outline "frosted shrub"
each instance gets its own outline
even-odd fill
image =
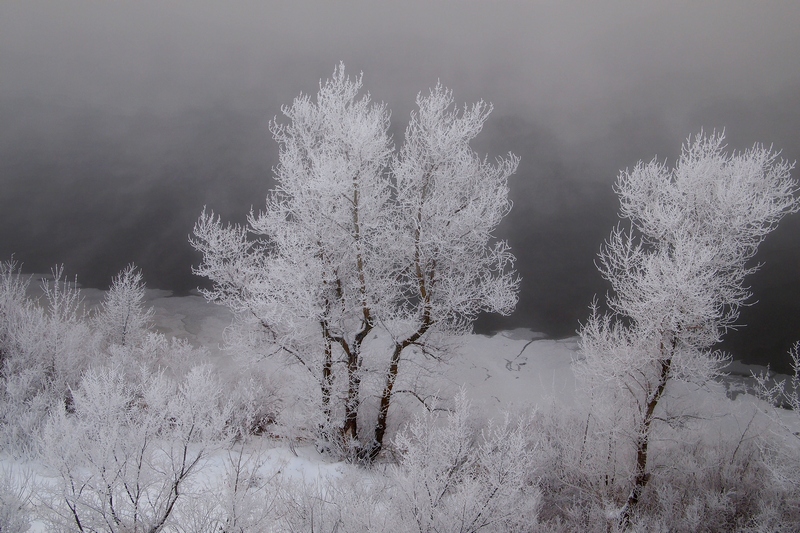
[[[535,524],[539,495],[538,487],[532,478],[536,451],[532,445],[530,419],[526,417],[512,418],[508,415],[499,423],[491,423],[481,433],[474,429],[469,418],[470,406],[463,392],[457,397],[454,411],[446,415],[434,412],[411,423],[407,429],[396,437],[395,444],[399,453],[399,465],[392,470],[392,478],[397,487],[400,522],[411,531],[428,532],[523,531]]]
[[[275,479],[278,474],[273,471],[266,472],[260,452],[246,453],[243,443],[238,449],[228,451],[225,464],[225,471],[222,489],[215,487],[206,498],[196,501],[212,511],[190,513],[196,517],[209,516],[209,520],[203,531],[221,531],[234,533],[259,533],[265,531],[276,515],[276,500]],[[182,529],[188,533],[202,530],[198,528],[188,529],[183,524]]]
[[[159,374],[149,375],[143,386],[133,387],[115,369],[94,369],[87,372],[74,394],[74,414],[58,408],[45,428],[41,444],[44,460],[57,476],[57,482],[48,486],[42,498],[46,519],[52,527],[104,532],[154,532],[163,530],[178,513],[183,499],[191,497],[195,479],[209,454],[227,443],[225,424],[229,414],[222,402],[220,387],[207,367],[198,367],[191,370],[182,381],[177,382]]]
[[[538,461],[540,476],[539,482],[542,493],[540,520],[545,524],[556,525],[556,530],[577,531],[606,531],[608,510],[620,493],[620,485],[627,480],[625,449],[618,446],[619,435],[613,426],[606,423],[614,415],[610,411],[603,420],[581,408],[569,409],[554,405],[545,411],[540,411],[533,421],[533,428],[539,451]]]
[[[398,522],[392,508],[394,503],[391,499],[394,490],[381,475],[369,476],[362,472],[357,475],[345,473],[340,476],[321,476],[315,480],[294,479],[286,477],[276,479],[272,487],[277,497],[276,519],[273,530],[278,531],[370,532],[403,531],[403,524]]]
[[[241,333],[234,324],[225,330],[225,344],[230,360],[225,364],[217,365],[222,383],[232,407],[232,416],[230,423],[237,440],[264,435],[280,438],[301,439],[314,439],[316,428],[301,416],[292,417],[300,411],[304,412],[308,405],[319,401],[315,394],[319,389],[301,379],[295,379],[295,370],[280,357],[266,357],[252,346],[251,341],[233,337]]]
[[[30,279],[22,277],[16,262],[9,260],[0,263],[0,368],[5,368],[6,361],[19,350],[16,333],[24,319],[27,310],[32,306],[32,302],[27,298],[26,293]]]
[[[628,495],[631,451],[617,443],[625,436],[615,431],[611,409],[602,417],[594,409],[589,415],[583,407],[572,410],[554,409],[540,414],[534,421],[540,452],[539,468],[542,497],[540,520],[542,525],[557,531],[602,532],[623,530],[684,532],[695,531],[750,531],[769,524],[797,524],[797,499],[774,482],[763,460],[763,442],[772,440],[773,427],[768,419],[753,406],[740,402],[734,403],[722,396],[708,399],[703,406],[698,405],[693,416],[661,425],[651,444],[653,453],[650,465],[653,475],[628,524],[620,525],[618,501]],[[668,414],[675,406],[664,409]]]
[[[4,466],[0,471],[0,532],[7,533],[22,533],[28,530],[30,526],[30,502],[32,490],[32,485],[30,473]]]
[[[276,430],[275,422],[282,411],[286,396],[280,396],[277,391],[281,390],[282,384],[276,375],[268,374],[256,365],[249,364],[236,368],[236,374],[227,376],[223,381],[225,390],[232,406],[232,417],[230,423],[233,429],[240,438],[246,438],[250,435],[261,435],[268,434],[279,437],[284,436],[292,438],[294,434],[282,434]]]
[[[783,511],[794,511],[787,517],[784,512],[778,513],[782,522],[791,522],[800,528],[800,462],[800,341],[788,351],[791,361],[792,373],[788,380],[770,381],[768,371],[755,377],[757,381],[757,391],[761,399],[769,403],[771,408],[766,412],[773,423],[773,429],[762,442],[762,452],[773,483],[785,492],[785,496],[790,502],[781,507]]]
[[[0,350],[2,354],[2,386],[0,390],[0,418],[2,426],[2,439],[8,450],[22,451],[27,449],[38,433],[49,411],[59,405],[72,409],[71,389],[78,384],[81,374],[97,350],[96,337],[84,320],[84,308],[77,284],[63,280],[63,268],[53,269],[53,280],[43,281],[44,298],[42,307],[24,295],[28,282],[22,280],[13,263],[6,263],[0,273],[1,306],[0,315]]]
[[[659,473],[649,488],[653,497],[642,502],[635,515],[634,524],[647,531],[709,531],[724,532],[745,530],[762,508],[776,502],[776,496],[760,457],[760,451],[755,438],[757,434],[745,434],[739,439],[718,438],[711,441],[701,431],[693,435],[683,431],[683,441],[663,443],[655,448],[659,451],[659,460],[653,467]]]
[[[177,338],[169,339],[163,334],[152,331],[154,308],[145,308],[145,286],[141,270],[131,264],[116,275],[101,304],[96,310],[90,322],[103,342],[104,355],[97,363],[108,365],[123,373],[126,381],[135,386],[143,384],[143,376],[162,371],[174,379],[180,379],[195,366],[207,362],[207,350],[193,347],[187,340]]]
[[[0,435],[4,450],[17,449],[27,443],[27,436],[34,432],[40,421],[39,413],[46,409],[49,403],[36,395],[36,391],[41,384],[40,375],[31,355],[39,353],[46,322],[46,318],[42,310],[29,299],[26,294],[30,279],[23,278],[16,263],[12,261],[0,262]],[[23,364],[27,359],[31,361],[27,364]]]
[[[124,375],[126,383],[134,387],[143,387],[152,374],[162,373],[175,380],[180,380],[195,367],[208,362],[208,353],[206,349],[193,347],[187,340],[177,338],[169,339],[161,333],[155,332],[148,332],[137,344],[109,346],[103,357],[99,358],[96,364],[109,367]]]
[[[535,446],[531,444],[530,417],[507,417],[499,423],[490,423],[481,432],[469,418],[470,408],[462,393],[451,413],[434,412],[416,420],[393,441],[398,463],[387,468],[375,466],[368,470],[343,465],[341,471],[308,480],[294,476],[288,472],[271,477],[264,487],[266,500],[273,502],[271,527],[273,531],[408,532],[428,532],[527,531],[536,526],[539,492],[535,478]]]

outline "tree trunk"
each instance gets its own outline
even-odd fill
[[[361,348],[364,340],[372,329],[372,323],[365,321],[362,330],[355,337],[351,346],[344,339],[340,339],[340,344],[343,348],[347,357],[348,390],[345,408],[345,418],[342,430],[343,443],[347,448],[358,442],[358,413],[360,406],[361,360]],[[369,312],[364,312],[367,317]]]
[[[345,417],[342,432],[343,441],[346,447],[358,440],[358,412],[360,401],[359,397],[361,376],[359,371],[358,354],[352,353],[348,354],[347,366],[348,382],[348,389],[345,407]]]
[[[326,323],[322,320],[321,324],[323,332],[324,344],[324,356],[322,372],[321,390],[322,394],[322,406],[324,418],[325,432],[330,428],[331,420],[331,405],[332,383],[332,340]]]
[[[374,432],[374,437],[369,450],[368,459],[373,462],[381,452],[386,429],[388,416],[394,385],[398,374],[400,358],[403,350],[407,347],[415,343],[430,329],[432,322],[429,310],[427,306],[423,314],[422,322],[418,330],[401,342],[395,344],[394,350],[390,361],[390,365],[386,375],[386,380],[383,392],[381,396],[380,406]]]
[[[650,477],[647,471],[647,464],[650,432],[655,410],[660,399],[663,395],[670,374],[671,358],[661,361],[661,365],[658,384],[648,399],[644,416],[640,424],[637,442],[637,449],[636,468],[633,481],[633,486],[627,500],[620,513],[619,525],[623,529],[629,528],[632,513]],[[672,351],[674,351],[676,341],[672,340]]]
[[[369,451],[368,459],[373,462],[381,452],[383,440],[385,434],[387,423],[388,413],[391,402],[392,392],[399,368],[400,356],[404,348],[403,344],[395,344],[386,378],[386,382],[381,396],[379,412],[374,431],[374,438]]]

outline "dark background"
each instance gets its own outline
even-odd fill
[[[190,274],[199,259],[186,240],[204,204],[230,221],[242,222],[250,207],[262,207],[278,152],[266,126],[300,92],[313,93],[341,59],[351,75],[363,71],[366,90],[391,108],[394,138],[398,146],[416,94],[440,82],[452,89],[458,102],[491,101],[496,107],[474,147],[492,157],[512,151],[523,159],[510,187],[515,207],[496,233],[514,248],[523,282],[519,305],[511,317],[481,317],[478,331],[525,326],[555,336],[573,335],[593,296],[607,290],[592,261],[617,218],[617,202],[611,187],[620,170],[654,157],[673,163],[685,138],[701,130],[725,129],[730,150],[743,150],[758,142],[772,145],[792,162],[800,156],[800,3],[733,0],[632,2],[526,1],[323,2],[311,2],[36,2],[0,3],[0,260],[14,256],[30,272],[43,272],[60,263],[85,286],[106,288],[112,276],[131,261],[142,267],[148,286],[184,293],[204,283]],[[725,347],[739,359],[787,370],[786,350],[800,335],[800,214],[787,218],[762,246],[757,259],[765,265],[750,281],[757,303],[742,312],[743,329],[729,334]]]

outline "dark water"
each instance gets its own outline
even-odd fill
[[[104,288],[118,271],[132,261],[143,269],[148,286],[183,293],[205,283],[190,272],[199,259],[186,240],[204,204],[230,221],[243,222],[249,209],[263,206],[278,151],[267,130],[268,112],[252,110],[233,110],[224,106],[186,110],[169,115],[143,114],[117,116],[108,112],[20,100],[0,104],[0,260],[14,256],[30,272],[47,270],[60,263],[85,286]],[[594,295],[603,295],[607,289],[592,263],[600,246],[616,221],[617,202],[611,187],[619,170],[657,155],[674,160],[686,131],[677,136],[655,117],[628,117],[608,127],[608,132],[573,144],[562,140],[542,126],[517,117],[491,117],[475,148],[492,156],[512,151],[523,159],[510,187],[514,208],[495,234],[509,240],[518,259],[517,268],[523,280],[518,308],[510,317],[483,316],[475,326],[478,333],[525,326],[554,337],[573,336]],[[788,218],[764,244],[757,259],[766,264],[751,280],[757,304],[742,311],[741,321],[748,326],[728,335],[724,347],[742,360],[786,371],[786,351],[800,334],[800,215]],[[737,114],[735,101],[726,106],[718,103],[698,114],[697,122],[728,126],[730,143],[739,149],[753,143],[730,135],[739,125],[782,147],[787,158],[800,156],[796,132],[778,131],[769,136],[770,107],[755,116]],[[396,143],[402,140],[402,124],[394,125]]]

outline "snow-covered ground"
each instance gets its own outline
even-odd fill
[[[542,406],[554,401],[564,405],[572,405],[575,394],[575,380],[571,368],[571,362],[577,353],[577,337],[558,340],[547,339],[544,334],[521,328],[511,331],[501,331],[493,335],[470,335],[455,342],[454,356],[446,366],[441,386],[442,395],[454,395],[462,386],[475,409],[491,416],[515,407]],[[224,369],[228,356],[221,350],[224,329],[230,324],[232,316],[226,307],[208,303],[199,295],[173,297],[160,291],[148,291],[148,304],[155,309],[156,330],[170,337],[186,339],[194,345],[206,347],[217,364]]]
[[[505,410],[521,407],[547,408],[551,404],[572,406],[579,395],[571,364],[578,355],[577,338],[551,339],[527,329],[510,330],[490,335],[470,335],[456,342],[456,354],[447,367],[441,383],[444,394],[453,394],[462,388],[475,409],[484,416],[495,416]],[[194,345],[207,348],[213,362],[223,370],[229,360],[221,348],[224,330],[231,322],[231,313],[224,307],[207,303],[201,295],[174,297],[167,291],[147,290],[147,305],[154,307],[155,329],[170,338],[186,339]],[[266,439],[248,444],[252,457],[257,457],[264,476],[279,471],[291,478],[305,481],[335,477],[356,467],[334,462],[321,455],[310,445],[290,446],[286,443]],[[714,422],[721,434],[728,430],[740,432],[756,408],[754,397],[744,394],[744,380],[735,376],[725,382],[685,391],[676,395],[675,402],[707,403],[718,416]],[[0,472],[9,475],[29,472],[36,483],[51,483],[48,472],[39,464],[29,463],[0,454]],[[225,471],[227,452],[221,451],[209,458],[208,468],[204,469],[203,478],[210,487],[219,482]],[[82,292],[88,309],[102,300],[104,291],[85,288]],[[734,373],[746,375],[752,369],[737,364],[733,369]],[[35,521],[30,531],[46,531],[43,522]],[[30,290],[34,297],[39,290],[38,284],[32,282]]]
[[[455,355],[446,367],[442,382],[442,391],[453,395],[463,387],[477,414],[482,412],[484,416],[496,416],[505,411],[517,407],[545,408],[549,405],[574,406],[578,393],[571,363],[578,355],[578,338],[549,339],[542,333],[523,328],[501,331],[489,336],[473,334],[455,342]],[[147,304],[155,309],[155,329],[170,337],[186,339],[194,345],[207,348],[212,358],[224,369],[228,356],[221,350],[224,329],[231,323],[232,315],[226,307],[209,303],[199,294],[177,297],[166,291],[148,289]],[[728,374],[717,383],[712,383],[688,395],[683,401],[713,404],[713,412],[729,411],[735,415],[728,417],[721,413],[722,420],[730,419],[731,431],[735,431],[757,404],[757,400],[747,392],[753,392],[754,381],[751,376],[766,371],[765,367],[733,361],[726,370]],[[89,289],[83,291],[88,306],[101,301],[104,291]],[[782,413],[789,423],[795,423],[797,418],[793,413]],[[776,375],[775,379],[783,379],[789,376]]]

